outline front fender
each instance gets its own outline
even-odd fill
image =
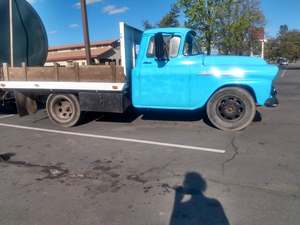
[[[205,92],[202,92],[202,100],[201,100],[199,105],[196,105],[192,108],[200,108],[204,107],[208,100],[218,91],[223,88],[228,87],[240,87],[245,89],[250,92],[250,93],[253,97],[257,105],[264,105],[265,102],[270,98],[271,94],[272,86],[272,82],[266,82],[250,81],[244,82],[225,82],[221,85],[217,86],[217,85],[209,87]]]
[[[211,93],[209,98],[216,92],[221,89],[227,87],[239,87],[245,89],[250,92],[250,93],[253,97],[257,105],[264,105],[265,101],[270,98],[272,90],[272,82],[271,82],[267,80],[262,81],[261,79],[260,81],[254,80],[247,80],[249,81],[237,82],[229,82],[218,88]]]
[[[263,105],[270,98],[272,90],[273,82],[278,72],[278,68],[276,66],[268,65],[263,65],[259,66],[247,66],[241,67],[221,66],[208,67],[203,70],[201,75],[192,82],[191,83],[192,87],[191,98],[191,102],[192,108],[200,108],[204,106],[211,97],[216,92],[222,88],[231,86],[240,87],[247,89],[253,96],[258,106],[259,105]],[[199,102],[199,91],[201,95],[201,99]],[[198,98],[194,97],[198,94]],[[196,83],[196,79],[199,81]]]

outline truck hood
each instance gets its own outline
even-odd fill
[[[268,64],[265,60],[257,57],[233,56],[206,56],[202,59],[204,66],[203,75],[213,75],[217,77],[226,77],[228,78],[233,77],[241,79],[244,78],[259,79],[263,78],[273,80],[278,73],[278,66]]]
[[[205,56],[204,59],[203,63],[208,66],[213,65],[255,65],[266,65],[267,63],[266,61],[260,58],[256,57],[238,56]]]

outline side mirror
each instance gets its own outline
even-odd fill
[[[162,33],[156,33],[154,37],[155,49],[155,55],[157,60],[159,61],[163,61],[168,59],[168,55],[166,49],[165,50],[165,45]]]

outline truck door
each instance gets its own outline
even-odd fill
[[[182,38],[178,35],[173,35],[167,34],[163,36],[166,47],[168,50],[169,60],[159,61],[155,58],[154,36],[150,36],[148,39],[147,49],[141,62],[141,65],[139,69],[138,80],[136,80],[138,88],[134,90],[140,92],[134,94],[135,99],[133,99],[134,105],[138,107],[152,108],[179,109],[187,108],[189,104],[189,70],[188,66],[181,63],[182,54],[180,54],[180,49]]]
[[[204,66],[203,62],[204,58],[204,54],[203,54],[199,45],[199,41],[197,40],[195,32],[191,31],[186,35],[183,50],[184,60],[185,64],[188,64],[190,68],[190,109],[196,109],[200,108],[204,106],[209,97],[209,93],[212,93],[211,89],[213,89],[218,80],[214,80],[211,76],[207,76],[206,68]]]

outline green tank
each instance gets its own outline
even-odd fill
[[[13,23],[14,45],[14,66],[20,66],[23,62],[30,66],[43,66],[46,61],[48,52],[48,40],[46,31],[44,26],[40,17],[30,4],[25,0],[13,0]],[[10,63],[9,19],[9,0],[0,0],[0,64],[5,63]]]

